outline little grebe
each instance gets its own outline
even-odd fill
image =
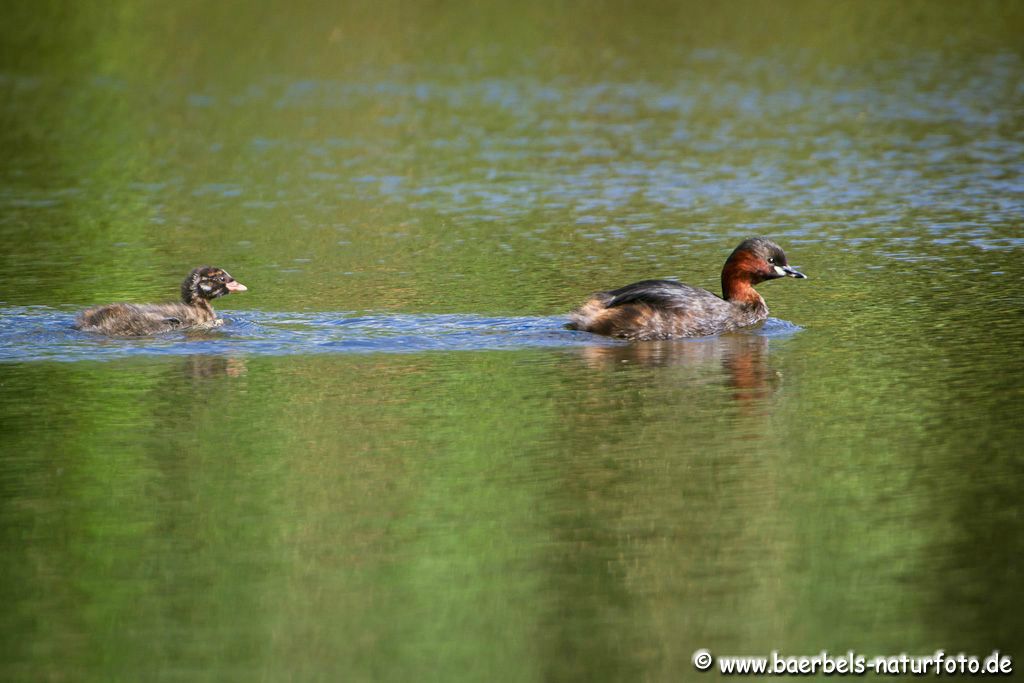
[[[763,299],[754,289],[754,285],[764,281],[783,277],[806,278],[803,274],[788,265],[785,253],[776,243],[764,237],[753,237],[742,242],[727,259],[721,274],[723,294],[721,298],[707,290],[668,280],[645,280],[611,291],[597,292],[570,314],[568,328],[632,340],[652,340],[712,335],[759,323],[767,317],[768,309]]]
[[[138,336],[199,327],[211,327],[220,323],[209,301],[232,292],[247,291],[246,287],[232,278],[225,270],[214,267],[205,266],[194,269],[181,285],[182,303],[152,304],[144,305],[118,303],[86,309],[77,317],[74,327],[80,330],[101,333],[113,336]]]

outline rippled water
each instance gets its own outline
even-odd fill
[[[1016,3],[794,3],[468,4],[262,3],[243,12],[228,4],[17,5],[0,25],[0,597],[0,678],[7,680],[689,680],[698,647],[720,654],[917,653],[1023,654],[1020,592],[1024,303],[1016,287],[1024,275],[1023,13]],[[723,259],[748,234],[772,235],[810,279],[762,284],[772,317],[762,327],[708,339],[630,344],[563,329],[565,313],[592,291],[667,276],[716,291]],[[110,340],[70,328],[81,307],[115,301],[169,301],[189,268],[206,263],[226,268],[250,289],[217,302],[226,325],[210,332]]]
[[[566,317],[507,318],[461,315],[362,315],[347,313],[246,313],[226,319],[223,326],[214,330],[174,333],[137,338],[112,338],[73,329],[74,315],[37,306],[0,310],[0,362],[105,360],[135,356],[166,355],[231,355],[244,354],[277,355],[325,353],[407,353],[419,351],[509,349],[540,347],[587,347],[626,346],[625,342],[565,329]],[[768,319],[764,324],[735,334],[781,338],[800,329],[784,320]],[[700,343],[699,338],[678,343]]]

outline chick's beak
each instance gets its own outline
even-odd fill
[[[225,285],[229,292],[242,292],[247,291],[247,287],[241,283],[235,280],[231,280],[225,284]]]
[[[775,269],[776,273],[780,276],[786,276],[801,279],[808,279],[807,276],[788,265],[782,266],[777,266],[776,264]]]

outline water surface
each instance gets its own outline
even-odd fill
[[[1023,654],[1020,593],[1024,304],[1016,286],[1024,276],[1023,14],[1016,3],[726,4],[677,3],[347,4],[271,2],[243,9],[227,4],[18,5],[0,32],[0,494],[0,676],[5,680],[688,680],[696,648],[719,654],[919,653]],[[773,317],[763,327],[709,339],[631,345],[562,329],[564,313],[594,290],[664,276],[716,290],[723,259],[748,234],[770,234],[812,279],[761,285]],[[211,332],[113,341],[70,329],[77,309],[102,302],[171,300],[191,267],[208,263],[226,268],[251,289],[217,301],[227,324]]]

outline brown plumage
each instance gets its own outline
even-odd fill
[[[741,328],[763,321],[768,316],[768,309],[763,299],[754,289],[754,284],[782,277],[807,278],[789,266],[784,252],[775,242],[763,237],[754,237],[744,241],[734,250],[724,265],[721,276],[723,297],[719,297],[709,291],[669,280],[645,280],[615,290],[597,292],[570,314],[569,328],[632,340],[648,340],[706,336]]]
[[[203,266],[193,270],[181,285],[181,303],[152,304],[145,305],[118,303],[86,309],[76,319],[74,327],[83,331],[100,333],[112,336],[140,336],[185,329],[211,327],[221,324],[210,303],[214,299],[232,292],[246,291],[246,287],[232,278],[225,270],[215,267]]]

